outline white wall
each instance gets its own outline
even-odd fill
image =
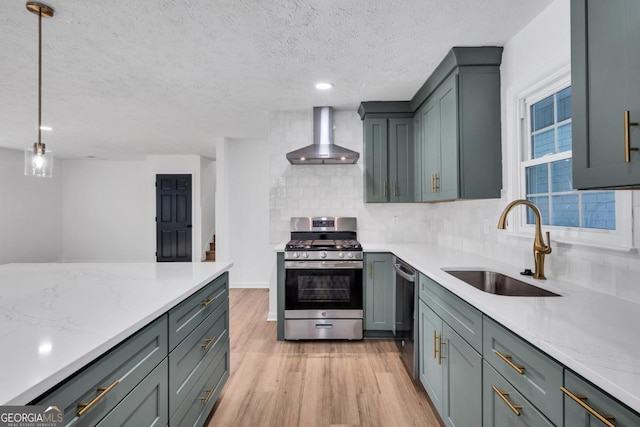
[[[274,255],[273,246],[269,244],[269,219],[268,215],[269,197],[269,180],[268,149],[266,140],[231,140],[227,146],[226,159],[230,172],[230,179],[227,186],[230,196],[228,203],[229,221],[230,250],[229,257],[234,263],[233,273],[230,277],[230,285],[234,287],[268,287],[270,273]]]
[[[201,236],[202,248],[201,256],[203,260],[206,256],[206,252],[210,247],[210,243],[215,232],[215,205],[216,165],[215,161],[202,157],[200,160],[201,184],[201,192],[202,232]]]
[[[155,200],[153,182],[149,185],[147,161],[65,160],[62,177],[63,187],[63,260],[67,262],[84,261],[116,262],[123,261],[153,261],[155,249],[150,250],[148,243],[150,239],[155,240],[155,233],[150,233],[149,225],[154,223],[154,212],[149,213],[147,206]]]
[[[53,178],[37,178],[23,176],[24,152],[0,148],[0,264],[16,262],[53,262],[61,260],[62,246],[62,222],[61,181],[60,176],[62,168],[60,162],[54,160]]]
[[[156,222],[155,180],[158,173],[192,174],[193,219],[192,226],[192,250],[194,262],[198,262],[203,258],[202,245],[203,237],[201,192],[200,155],[163,155],[135,161],[68,160],[64,161],[62,209],[63,213],[63,259],[68,262],[81,261],[99,261],[155,262],[156,245]]]

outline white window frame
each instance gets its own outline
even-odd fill
[[[514,184],[511,188],[511,195],[513,199],[526,199],[526,180],[525,167],[538,163],[542,159],[547,162],[564,159],[571,157],[572,151],[564,152],[546,156],[536,159],[531,159],[531,152],[530,141],[531,136],[529,115],[531,105],[548,97],[571,85],[570,65],[566,63],[554,71],[548,73],[537,81],[515,95],[513,105],[517,111],[515,115],[515,126],[517,142],[513,151],[510,168]],[[615,190],[616,214],[616,230],[609,230],[549,225],[543,225],[543,230],[550,232],[552,242],[569,245],[582,246],[593,246],[603,249],[626,252],[633,251],[633,239],[632,192],[624,190]],[[530,238],[534,236],[535,228],[534,224],[527,224],[527,209],[519,209],[510,215],[512,222],[508,229],[513,234]]]

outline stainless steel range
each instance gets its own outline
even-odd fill
[[[286,340],[315,339],[341,339],[360,340],[363,335],[363,254],[361,245],[357,240],[357,219],[352,217],[293,217],[290,222],[291,240],[285,247],[285,323],[284,332]]]

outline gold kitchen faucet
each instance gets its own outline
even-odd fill
[[[498,229],[505,229],[506,225],[506,217],[508,213],[514,206],[523,204],[532,209],[535,217],[535,237],[533,247],[535,270],[533,278],[538,279],[545,280],[544,267],[545,255],[551,253],[552,249],[550,243],[550,233],[546,231],[547,243],[546,245],[544,242],[541,229],[542,221],[541,215],[539,210],[534,203],[523,199],[517,199],[506,206],[499,219],[498,225]]]

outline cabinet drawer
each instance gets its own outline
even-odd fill
[[[171,351],[210,314],[223,302],[228,300],[228,273],[225,273],[213,281],[171,310],[169,312],[169,347]]]
[[[484,332],[483,353],[485,360],[489,363],[521,393],[524,397],[530,401],[554,423],[558,425],[562,425],[562,394],[560,390],[563,370],[562,366],[491,319],[484,316]]]
[[[97,425],[103,427],[117,426],[124,427],[165,426],[168,422],[168,366],[166,357],[152,372]]]
[[[113,349],[51,392],[38,399],[34,404],[51,405],[56,405],[64,408],[64,421],[65,425],[72,422],[77,426],[93,426],[108,413],[130,392],[166,357],[168,349],[167,338],[167,319],[165,315],[158,319]],[[97,402],[78,417],[79,403]],[[102,387],[106,387],[105,392],[97,391]],[[100,395],[104,396],[98,399]]]
[[[194,386],[194,384],[203,373],[220,347],[228,342],[228,302],[222,302],[220,306],[208,317],[169,354],[169,368],[170,376],[169,387],[171,395],[169,413],[173,414]]]
[[[488,364],[486,359],[483,364],[483,427],[506,426],[523,426],[532,427],[534,426],[551,427],[555,425],[548,420],[508,382]],[[509,403],[520,413],[517,414],[510,408]],[[501,393],[502,397],[497,393]]]
[[[606,424],[598,420],[596,413],[602,416],[612,416],[616,419],[611,419],[610,422],[617,427],[625,427],[640,426],[640,415],[616,401],[611,397],[582,378],[565,368],[564,375],[564,417],[565,427],[601,426],[605,426]],[[589,408],[594,412],[591,412],[573,399],[570,394],[577,398],[579,396],[585,398],[580,400]]]
[[[450,326],[476,350],[480,353],[482,350],[482,313],[472,306],[459,298],[434,281],[422,274],[419,275],[420,291],[420,298]]]
[[[229,376],[229,341],[227,340],[218,346],[211,362],[200,376],[198,376],[194,385],[171,419],[170,423],[171,427],[182,426],[202,426],[206,420],[222,390]]]

